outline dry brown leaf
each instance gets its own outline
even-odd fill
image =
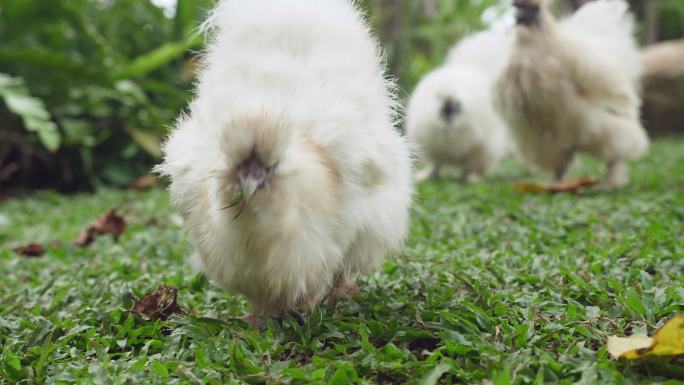
[[[35,243],[30,243],[30,244],[14,249],[15,252],[23,256],[30,257],[39,257],[45,254],[45,247],[39,244]]]
[[[131,185],[131,189],[138,191],[144,191],[156,186],[158,183],[158,178],[154,175],[150,174],[141,177],[135,180]]]
[[[666,322],[652,337],[640,334],[625,338],[613,336],[608,338],[607,351],[616,359],[622,358],[633,359],[649,356],[659,356],[680,355],[684,354],[684,314],[674,317]]]
[[[531,183],[522,183],[514,185],[515,190],[525,193],[552,194],[562,193],[564,192],[576,194],[583,189],[596,186],[598,182],[594,180],[586,179],[575,179],[571,180],[567,180],[546,185],[543,185]]]
[[[77,246],[83,247],[88,245],[93,242],[96,236],[104,234],[111,234],[118,238],[125,230],[126,224],[124,218],[117,214],[116,209],[110,209],[100,217],[75,239],[74,242]]]
[[[197,77],[198,72],[201,67],[201,61],[195,56],[193,56],[183,62],[181,69],[180,78],[183,82],[187,82],[191,81]]]
[[[160,285],[158,289],[154,292],[146,295],[140,299],[136,299],[131,312],[137,315],[144,320],[150,321],[161,320],[165,320],[173,314],[187,314],[177,303],[177,288],[164,285]]]

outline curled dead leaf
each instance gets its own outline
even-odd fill
[[[158,184],[158,179],[155,175],[146,175],[139,178],[134,181],[130,186],[132,190],[138,191],[142,191],[147,190],[154,187]]]
[[[183,82],[187,82],[191,81],[196,78],[198,72],[201,67],[201,61],[197,56],[192,56],[183,62],[181,69],[180,78]]]
[[[543,185],[531,183],[522,183],[514,185],[514,189],[520,192],[526,193],[549,194],[554,194],[566,192],[569,193],[578,194],[580,190],[596,186],[598,182],[594,180],[586,179],[576,179],[572,180],[567,180],[546,185]]]
[[[673,317],[669,320],[651,337],[641,334],[636,335],[626,338],[612,336],[608,338],[607,350],[614,359],[624,358],[629,359],[635,359],[648,356],[663,356],[680,355],[684,354],[684,314]]]
[[[158,289],[154,292],[146,295],[140,299],[136,299],[131,312],[135,314],[144,320],[150,321],[165,320],[173,314],[187,314],[177,303],[177,288],[164,285],[160,285]]]
[[[30,244],[14,249],[16,253],[26,257],[39,257],[45,254],[45,247],[40,244],[34,243],[30,243]]]
[[[74,242],[77,246],[83,247],[88,245],[93,242],[96,236],[104,234],[111,234],[116,237],[119,237],[125,230],[126,225],[125,220],[121,216],[117,214],[116,209],[111,209],[101,216],[75,239]]]

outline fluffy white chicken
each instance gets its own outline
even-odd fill
[[[649,144],[648,137],[640,122],[640,102],[638,79],[640,70],[639,53],[633,38],[633,21],[624,0],[600,0],[588,3],[569,18],[558,23],[552,18],[543,0],[514,0],[514,5],[518,10],[514,45],[510,60],[496,87],[496,104],[511,129],[519,154],[526,163],[541,170],[554,173],[557,180],[563,179],[576,154],[580,152],[592,155],[606,162],[607,168],[603,183],[606,188],[620,187],[628,183],[627,160],[638,158],[646,152]]]
[[[442,166],[454,166],[460,168],[467,180],[475,181],[492,169],[509,150],[509,142],[508,133],[503,121],[493,107],[491,91],[493,85],[504,65],[510,48],[510,39],[504,34],[489,31],[479,33],[466,38],[460,42],[453,48],[445,65],[427,75],[417,86],[409,102],[407,112],[407,134],[417,147],[427,167],[418,175],[418,179],[439,178]]]
[[[406,142],[394,129],[395,105],[391,84],[386,81],[378,54],[379,50],[362,17],[350,0],[222,0],[205,26],[214,33],[199,78],[196,97],[186,115],[179,120],[165,146],[165,160],[157,169],[170,177],[173,204],[183,213],[185,226],[195,250],[194,265],[226,289],[245,295],[253,306],[248,320],[258,325],[263,319],[293,311],[310,311],[327,295],[338,297],[349,293],[358,274],[368,273],[380,264],[385,254],[401,247],[407,232],[412,187],[410,156]]]

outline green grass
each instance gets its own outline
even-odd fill
[[[403,255],[388,259],[382,271],[363,280],[363,293],[357,300],[319,308],[301,327],[291,318],[272,322],[260,333],[235,318],[246,311],[245,301],[192,274],[184,261],[189,249],[178,215],[170,208],[166,191],[143,192],[102,191],[97,194],[66,197],[44,191],[4,202],[0,207],[0,383],[189,384],[227,384],[231,383],[392,384],[684,384],[684,360],[677,358],[618,363],[607,358],[605,343],[607,336],[653,331],[667,318],[684,311],[684,139],[656,142],[648,158],[633,165],[633,183],[622,191],[550,196],[515,193],[512,183],[529,177],[511,160],[485,182],[467,185],[450,180],[419,185],[409,241]],[[130,315],[131,298],[155,289],[161,282],[179,287],[179,303],[191,313],[164,321],[145,322]],[[103,211],[118,204],[129,223],[128,231],[117,241],[105,235],[85,249],[71,245],[71,240]],[[18,257],[11,249],[30,242],[49,244],[47,255],[39,258]],[[601,169],[596,162],[583,160],[575,174],[597,176]]]

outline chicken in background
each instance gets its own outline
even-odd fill
[[[520,157],[531,166],[554,174],[559,181],[564,178],[577,153],[588,153],[606,162],[606,173],[601,185],[606,188],[614,188],[626,185],[629,179],[626,161],[642,156],[648,149],[649,139],[640,121],[640,106],[639,85],[640,61],[639,52],[633,37],[633,17],[629,14],[627,2],[620,0],[600,0],[587,3],[568,19],[557,23],[548,11],[544,0],[514,0],[513,4],[517,9],[515,40],[509,62],[496,86],[496,105],[510,128]]]
[[[406,238],[412,189],[410,156],[407,145],[395,129],[395,99],[380,63],[378,47],[362,17],[350,0],[223,0],[204,27],[214,35],[200,71],[196,97],[185,116],[180,118],[164,148],[165,158],[157,170],[170,177],[173,204],[181,211],[195,254],[194,265],[226,289],[245,295],[254,307],[246,319],[257,326],[263,324],[264,319],[296,311],[310,312],[323,298],[337,299],[354,293],[354,278],[378,267],[386,254],[400,248]]]
[[[416,147],[427,167],[418,174],[418,179],[439,178],[443,166],[453,166],[461,169],[465,178],[470,181],[476,181],[496,166],[509,150],[508,133],[503,121],[493,107],[491,89],[506,61],[510,46],[510,40],[505,34],[487,31],[465,38],[453,48],[445,64],[425,77],[417,86],[409,102],[407,112],[407,134]]]

